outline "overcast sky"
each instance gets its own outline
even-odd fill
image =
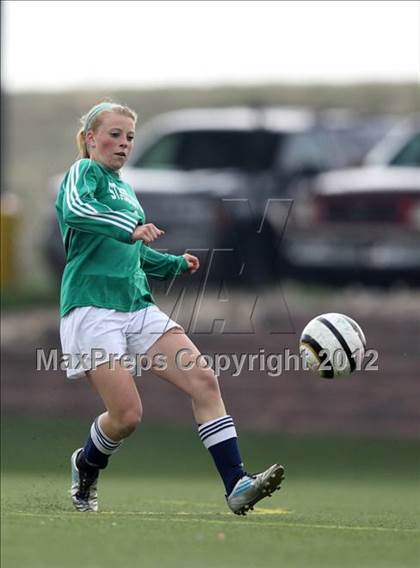
[[[351,82],[357,80],[418,80],[420,76],[420,3],[416,1],[172,1],[31,1],[12,0],[3,2],[2,35],[2,85],[9,91],[36,90],[61,90],[87,87],[144,87],[174,85],[210,85],[292,81],[297,82]]]

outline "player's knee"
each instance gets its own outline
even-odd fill
[[[213,370],[209,368],[205,368],[201,369],[197,369],[195,378],[193,382],[193,391],[192,395],[194,399],[200,399],[204,398],[208,401],[211,399],[219,400],[220,396],[220,391],[218,381],[215,375]]]
[[[119,427],[121,431],[121,436],[125,437],[129,435],[135,431],[141,421],[142,415],[142,411],[140,407],[138,408],[128,409],[119,415],[118,420]]]

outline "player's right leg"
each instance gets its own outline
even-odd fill
[[[109,309],[87,306],[73,309],[60,320],[60,333],[63,353],[70,354],[73,362],[67,370],[67,375],[70,379],[87,378],[103,400],[106,411],[95,419],[91,427],[84,446],[73,453],[71,461],[72,473],[72,482],[71,493],[74,505],[78,511],[97,511],[96,485],[99,471],[107,466],[109,458],[119,447],[123,439],[133,431],[141,418],[142,408],[138,392],[130,372],[118,363],[121,356],[126,353],[127,346],[124,330],[130,317],[128,313]],[[100,353],[99,361],[95,356]]]
[[[142,410],[141,401],[133,378],[129,371],[116,363],[114,369],[105,363],[86,373],[90,383],[103,400],[106,411],[95,419],[92,425],[84,447],[75,451],[71,458],[72,477],[71,494],[74,507],[81,512],[98,511],[97,488],[97,481],[100,470],[105,468],[111,455],[117,451],[123,440],[133,432],[141,420]]]

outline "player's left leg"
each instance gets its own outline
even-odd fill
[[[238,444],[236,429],[232,417],[226,413],[217,378],[211,368],[203,367],[198,364],[200,353],[196,346],[185,334],[175,329],[164,333],[146,353],[152,359],[160,354],[165,356],[165,367],[152,368],[153,373],[173,384],[191,397],[193,411],[198,427],[199,435],[204,445],[210,452],[225,485],[227,502],[232,511],[237,514],[244,514],[257,502],[279,488],[284,475],[283,467],[276,464],[261,474],[248,475],[244,470]]]

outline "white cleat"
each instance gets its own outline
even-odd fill
[[[246,515],[247,511],[252,510],[255,504],[262,499],[271,495],[275,490],[279,490],[284,477],[284,469],[282,465],[274,464],[265,471],[254,475],[246,475],[239,479],[229,496],[226,497],[228,505],[232,512],[239,515]]]
[[[93,475],[79,470],[76,464],[77,457],[82,448],[75,450],[71,457],[71,476],[72,478],[70,491],[73,504],[76,510],[80,512],[98,512],[97,485],[98,473]]]

